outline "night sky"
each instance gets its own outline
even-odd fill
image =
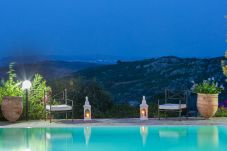
[[[1,57],[7,56],[28,55],[83,55],[87,56],[96,55],[103,55],[133,57],[137,56],[144,57],[153,57],[171,55],[186,57],[209,57],[222,56],[227,47],[225,41],[227,30],[227,19],[223,19],[227,12],[227,0],[0,0],[0,53]]]

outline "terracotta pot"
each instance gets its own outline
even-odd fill
[[[3,115],[8,121],[13,122],[17,121],[20,117],[23,111],[23,108],[22,97],[4,97],[2,103],[1,108]]]
[[[218,94],[204,94],[198,93],[197,98],[197,108],[200,114],[204,117],[208,119],[215,115],[216,111],[217,113],[218,105]]]

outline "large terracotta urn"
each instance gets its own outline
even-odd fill
[[[197,98],[197,108],[199,112],[204,118],[208,119],[215,115],[216,111],[217,113],[218,107],[218,94],[204,94],[198,93]]]
[[[17,121],[20,117],[23,111],[23,108],[22,97],[3,97],[3,99],[1,107],[2,113],[3,115],[8,121],[13,122]]]

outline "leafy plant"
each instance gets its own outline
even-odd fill
[[[221,60],[222,70],[223,70],[223,74],[227,77],[227,61],[225,60]],[[227,59],[227,50],[225,53],[225,59]]]
[[[7,81],[3,82],[1,87],[0,88],[0,105],[2,101],[2,98],[5,96],[21,96],[23,95],[23,91],[20,85],[21,83],[17,80],[16,79],[16,75],[15,71],[13,67],[14,67],[14,63],[12,63],[9,65],[9,69],[8,74],[9,76]]]
[[[193,92],[194,91],[196,93],[212,94],[217,94],[221,93],[224,89],[223,85],[219,86],[219,84],[213,79],[215,78],[208,78],[208,80],[205,80],[201,83],[197,84],[193,82],[193,87],[191,88]]]
[[[32,89],[29,93],[29,118],[32,119],[43,119],[45,116],[43,100],[44,96],[44,91],[50,91],[51,89],[48,85],[47,87],[46,81],[40,74],[36,74],[32,82]]]
[[[227,109],[223,107],[220,107],[215,115],[217,117],[227,117]]]

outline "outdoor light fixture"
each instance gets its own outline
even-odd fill
[[[31,83],[29,80],[24,80],[26,81],[23,81],[22,85],[22,89],[25,90],[26,90],[30,89],[32,84]]]
[[[28,91],[31,87],[32,85],[30,81],[29,80],[25,80],[22,84],[22,89],[25,90],[26,96],[26,121],[28,121],[28,105],[29,107],[28,100]]]
[[[143,99],[141,104],[140,105],[140,120],[148,120],[148,106],[146,102],[145,96],[143,96]]]
[[[88,98],[86,95],[86,100],[84,106],[83,105],[84,109],[84,120],[86,121],[87,120],[91,120],[91,106],[89,102]]]

